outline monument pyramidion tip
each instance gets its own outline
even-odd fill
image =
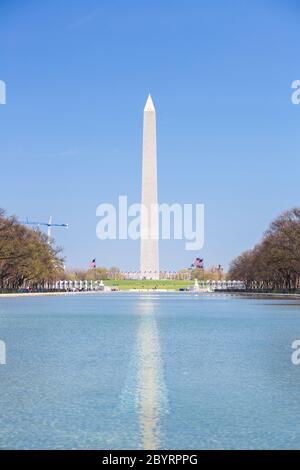
[[[155,110],[155,109],[151,95],[149,94],[144,110],[145,112],[147,111],[154,112]]]

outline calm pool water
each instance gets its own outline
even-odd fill
[[[7,365],[0,365],[0,448],[27,449],[151,449],[232,449],[247,448],[268,449],[273,448],[300,449],[300,367],[291,363],[291,343],[300,337],[300,306],[296,302],[266,299],[259,300],[216,295],[164,294],[117,294],[111,295],[100,294],[48,297],[0,299],[0,339],[5,341],[7,349]]]

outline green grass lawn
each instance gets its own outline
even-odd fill
[[[188,281],[166,280],[155,281],[151,280],[115,280],[117,281],[109,280],[105,280],[104,284],[111,287],[116,286],[121,290],[140,289],[161,289],[178,290],[182,288],[186,288],[194,285],[194,281]]]

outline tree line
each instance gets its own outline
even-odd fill
[[[0,290],[18,290],[22,288],[37,289],[45,283],[54,281],[61,278],[63,274],[63,260],[60,256],[60,249],[56,248],[52,243],[49,244],[46,236],[38,230],[32,229],[21,224],[14,216],[6,217],[4,210],[0,209]]]
[[[300,288],[300,208],[294,208],[283,213],[270,224],[261,241],[252,249],[244,252],[232,261],[228,275],[230,279],[235,279],[244,281],[247,290],[270,291],[294,291]]]
[[[103,280],[125,280],[126,278],[125,274],[117,267],[105,268],[107,267],[97,267],[85,270],[80,268],[67,270],[64,275],[64,280],[74,281],[85,280],[90,281]],[[226,274],[224,273],[222,268],[216,266],[212,266],[205,269],[191,269],[185,268],[180,270],[174,274],[174,280],[180,281],[181,280],[213,280],[217,281],[226,279]]]
[[[82,280],[80,281],[88,280],[86,281],[107,280],[118,280],[125,279],[121,272],[121,270],[117,267],[108,268],[104,267],[97,267],[95,268],[90,268],[86,270],[81,268],[75,269],[77,268],[67,270],[64,275],[64,280],[77,281]]]

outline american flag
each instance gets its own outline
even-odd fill
[[[193,266],[194,268],[203,269],[204,265],[203,262],[204,260],[200,258],[196,258],[196,259],[193,264]]]
[[[95,269],[96,267],[96,259],[93,259],[89,264],[89,268],[91,269]]]

